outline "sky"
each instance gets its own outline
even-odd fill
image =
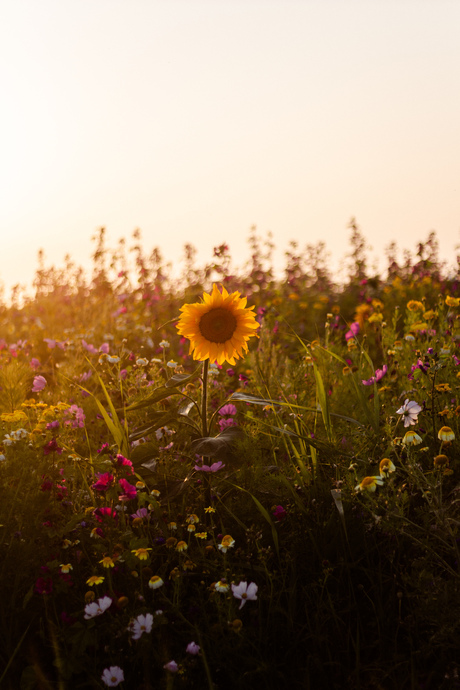
[[[176,271],[186,242],[198,248],[198,264],[210,260],[214,246],[228,243],[235,265],[241,266],[250,257],[246,239],[253,224],[263,238],[270,230],[276,247],[275,261],[281,268],[289,241],[296,240],[301,248],[324,240],[336,266],[349,249],[349,221],[354,216],[377,259],[392,240],[410,251],[433,230],[437,232],[442,257],[453,263],[460,236],[460,2],[454,0],[72,0],[2,0],[0,9],[0,280],[8,290],[15,283],[30,285],[37,266],[37,251],[43,248],[47,265],[62,266],[65,254],[88,269],[94,245],[90,238],[104,225],[110,247],[139,227],[145,252],[158,246]]]

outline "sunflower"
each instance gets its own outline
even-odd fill
[[[229,294],[224,287],[220,293],[215,283],[211,294],[203,293],[202,302],[181,306],[182,314],[177,325],[178,332],[190,340],[190,352],[195,360],[202,361],[208,359],[212,362],[216,361],[220,366],[225,360],[232,365],[248,350],[247,342],[259,325],[256,320],[253,311],[254,307],[246,308],[247,299],[241,297],[238,291]]]

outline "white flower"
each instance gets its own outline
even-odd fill
[[[400,414],[404,416],[404,427],[408,427],[410,425],[415,425],[418,419],[418,415],[422,409],[420,405],[414,401],[410,401],[407,398],[403,406],[397,410],[397,414]]]
[[[88,620],[102,614],[110,607],[112,603],[112,599],[106,595],[105,597],[101,598],[96,602],[93,602],[85,606],[85,614],[84,618]]]
[[[168,341],[164,340],[162,340],[159,345],[162,349],[170,347],[170,343]]]
[[[120,667],[116,666],[111,666],[111,667],[104,669],[103,673],[101,677],[106,686],[111,687],[116,687],[119,683],[124,681],[124,675],[123,671]]]
[[[233,595],[234,597],[241,600],[239,608],[240,609],[244,606],[247,600],[257,600],[258,585],[252,582],[248,586],[247,582],[240,581],[239,585],[231,584]]]
[[[136,365],[141,366],[145,366],[149,363],[148,359],[144,358],[140,358],[136,360]]]
[[[145,615],[140,615],[131,623],[130,628],[132,632],[132,640],[139,640],[143,633],[150,633],[152,629],[153,620],[153,616],[150,612]]]

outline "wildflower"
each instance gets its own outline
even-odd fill
[[[435,385],[435,389],[439,392],[451,392],[452,389],[448,383],[443,383]]]
[[[124,675],[123,671],[120,667],[116,666],[111,666],[111,667],[104,669],[103,673],[101,677],[106,686],[111,687],[116,687],[120,683],[124,681]]]
[[[375,371],[375,375],[371,377],[367,380],[362,380],[362,384],[366,386],[368,386],[372,385],[376,382],[380,381],[387,372],[388,368],[387,365],[383,365],[382,369],[376,369]]]
[[[165,544],[167,548],[174,548],[177,543],[178,539],[174,537],[170,537],[166,540]]]
[[[98,601],[85,605],[85,614],[84,618],[88,620],[103,614],[112,604],[112,599],[106,595],[105,597],[98,599]]]
[[[187,527],[187,531],[191,533],[195,532],[196,528],[194,524],[189,524]]]
[[[176,546],[176,550],[179,552],[181,552],[187,550],[188,546],[186,542],[184,541],[179,541]]]
[[[287,513],[283,506],[279,505],[277,505],[272,509],[272,513],[275,519],[279,521],[280,521],[285,518]]]
[[[174,531],[177,530],[177,523],[174,521],[170,521],[172,522],[168,523],[168,528],[170,531]]]
[[[195,537],[203,540],[207,539],[207,532],[195,532]]]
[[[445,302],[447,306],[456,307],[460,306],[460,298],[455,298],[451,296],[447,296],[445,300]]]
[[[415,300],[410,300],[406,305],[408,310],[412,312],[417,311],[421,311],[425,308],[423,303],[419,301]]]
[[[237,409],[235,405],[229,403],[220,408],[219,413],[221,416],[230,415],[234,416],[237,412]]]
[[[438,439],[445,443],[447,443],[454,440],[455,438],[455,434],[451,428],[447,426],[444,426],[439,430],[438,435]]]
[[[92,489],[100,491],[105,491],[109,489],[112,484],[114,480],[114,476],[108,472],[103,473],[96,473],[97,481],[92,484]]]
[[[234,632],[239,633],[244,625],[240,619],[234,619],[233,621],[228,623],[229,626]]]
[[[94,592],[92,591],[87,591],[84,598],[86,603],[88,604],[93,602],[94,601],[96,596]]]
[[[226,580],[224,579],[215,583],[214,588],[217,591],[221,593],[226,593],[229,591],[230,587]]]
[[[170,343],[168,341],[164,340],[162,340],[159,345],[162,349],[164,349],[170,347]]]
[[[112,558],[108,556],[106,556],[101,560],[98,562],[103,565],[104,568],[112,568],[116,565],[115,564]]]
[[[365,491],[375,492],[377,485],[383,485],[383,481],[380,476],[368,476],[363,478],[359,484],[355,487],[355,491]]]
[[[205,513],[209,514],[211,513],[215,513],[216,511],[215,507],[209,506],[205,508]]]
[[[35,376],[33,380],[33,385],[32,392],[38,392],[42,391],[45,387],[47,383],[47,381],[43,376],[39,375],[40,376]]]
[[[186,649],[186,653],[188,653],[192,655],[196,655],[199,654],[200,650],[200,646],[198,645],[193,641],[187,645]]]
[[[119,500],[130,500],[136,498],[137,494],[137,490],[135,486],[131,485],[126,479],[122,478],[118,482],[122,489],[124,493],[119,496]]]
[[[161,587],[164,583],[164,582],[161,577],[160,577],[156,575],[150,578],[149,583],[149,588],[153,589],[157,589]]]
[[[131,552],[135,554],[135,556],[141,560],[147,560],[149,555],[148,552],[153,549],[149,547],[150,548],[140,548],[132,550]]]
[[[172,673],[176,673],[178,670],[178,664],[173,660],[171,660],[162,667]]]
[[[175,369],[178,365],[178,363],[173,360],[169,360],[166,365],[167,367]]]
[[[253,312],[254,307],[246,308],[247,298],[241,298],[239,292],[228,293],[224,287],[219,291],[215,283],[211,294],[203,293],[202,302],[181,306],[182,314],[176,327],[179,333],[190,340],[190,354],[193,354],[193,359],[201,361],[208,359],[221,365],[226,361],[232,365],[236,364],[235,360],[240,358],[248,350],[247,341],[255,335],[254,331],[259,327]]]
[[[404,427],[408,427],[410,425],[415,425],[418,419],[418,415],[422,409],[419,404],[414,401],[410,401],[407,398],[403,406],[397,410],[397,414],[400,414],[404,416]]]
[[[195,524],[199,522],[199,519],[197,515],[195,514],[191,514],[187,516],[186,521],[187,523],[191,524]]]
[[[105,576],[92,575],[86,582],[87,585],[91,586],[101,584],[105,580]]]
[[[346,342],[347,341],[353,340],[360,330],[360,326],[358,322],[355,322],[350,325],[350,329],[345,335]]]
[[[435,457],[433,461],[434,467],[438,469],[443,468],[447,465],[449,464],[449,459],[446,455],[442,454],[440,454]]]
[[[225,463],[224,465],[221,460],[217,462],[213,463],[211,466],[204,464],[202,466],[196,465],[194,467],[195,470],[198,471],[214,473],[225,467]]]
[[[149,362],[148,359],[144,358],[140,358],[136,360],[136,365],[139,366],[144,366],[148,365]]]
[[[161,492],[159,490],[155,489],[154,489],[149,493],[155,498],[159,498]]]
[[[150,633],[152,629],[153,620],[153,616],[150,612],[145,615],[140,614],[131,624],[130,628],[132,632],[132,640],[139,640],[143,633]]]
[[[244,606],[247,600],[257,600],[257,594],[258,588],[257,584],[251,582],[248,586],[247,582],[241,581],[238,586],[232,583],[231,588],[232,588],[233,596],[241,601],[239,608],[240,609]]]
[[[411,430],[406,432],[402,440],[402,444],[406,446],[418,445],[422,442],[422,438],[413,430]]]
[[[380,462],[379,467],[380,473],[380,477],[387,477],[389,473],[393,473],[396,469],[392,461],[388,458],[383,458]]]
[[[71,569],[72,570],[73,570],[73,566],[69,563],[70,564],[62,564],[60,565],[60,569],[61,573],[69,573]]]
[[[235,541],[231,536],[232,535],[225,535],[222,539],[222,543],[218,545],[218,549],[222,551],[223,553],[227,553],[228,548],[234,547]]]

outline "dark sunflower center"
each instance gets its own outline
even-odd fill
[[[204,314],[200,320],[199,327],[201,334],[206,340],[217,343],[224,343],[232,337],[237,327],[237,321],[234,315],[228,309],[222,308],[215,308]]]

